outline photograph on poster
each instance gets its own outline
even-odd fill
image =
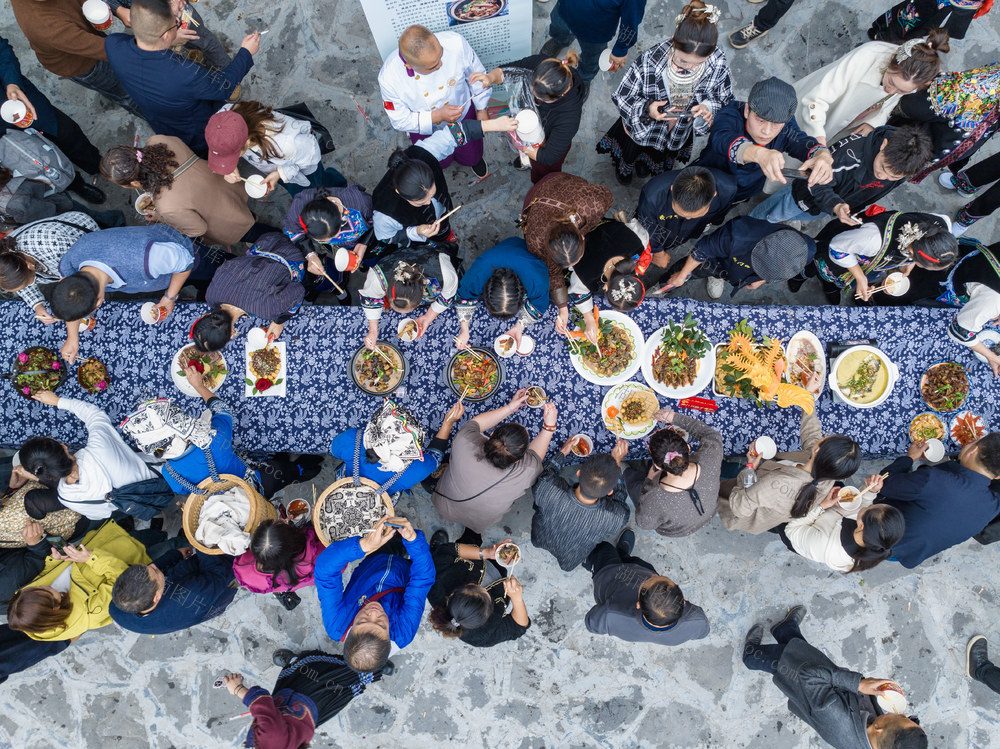
[[[446,4],[450,27],[462,24],[490,19],[499,16],[507,15],[507,0],[459,0]]]

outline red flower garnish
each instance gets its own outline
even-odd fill
[[[266,378],[259,378],[255,384],[255,389],[262,393],[273,386],[273,382]]]
[[[199,374],[204,373],[204,365],[199,361],[195,359],[191,359],[187,362],[189,367],[194,367]]]

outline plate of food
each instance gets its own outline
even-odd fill
[[[419,325],[415,319],[407,318],[400,321],[397,327],[397,334],[399,339],[404,342],[411,342],[417,339],[419,335]]]
[[[494,340],[493,347],[498,356],[502,358],[510,358],[514,356],[518,353],[518,348],[517,341],[511,336],[506,334],[502,334]]]
[[[957,411],[967,399],[969,392],[969,381],[967,373],[964,367],[956,362],[947,361],[935,364],[928,368],[923,375],[920,382],[920,389],[923,399],[932,410],[942,413]]]
[[[107,391],[110,383],[110,377],[105,364],[95,357],[91,357],[81,362],[77,370],[77,380],[81,387],[87,392],[93,394],[99,394]]]
[[[224,382],[228,373],[227,363],[221,352],[202,352],[193,345],[189,345],[180,349],[173,358],[170,370],[173,381],[180,391],[192,397],[198,397],[198,393],[188,381],[184,372],[184,366],[194,366],[202,376],[205,387],[212,392],[216,392]]]
[[[508,0],[459,0],[448,8],[449,16],[459,23],[465,23],[489,19],[501,13],[506,6]]]
[[[526,405],[532,408],[537,409],[542,408],[549,399],[545,390],[539,386],[528,386],[526,394]]]
[[[1000,331],[989,329],[984,329],[978,335],[978,340],[982,343],[994,354],[1000,356]],[[973,351],[974,356],[982,363],[987,363],[987,359],[979,352]]]
[[[246,376],[244,381],[246,397],[267,396],[275,396],[282,397],[286,395],[287,366],[286,343],[282,341],[272,343],[256,349],[251,349],[249,337],[246,349]]]
[[[455,352],[444,371],[444,379],[455,395],[469,402],[482,402],[496,393],[504,379],[505,373],[502,363],[492,351],[482,347],[474,347]]]
[[[599,314],[598,326],[599,330],[598,347],[583,338],[584,321],[583,316],[574,311],[574,324],[570,324],[570,359],[577,373],[587,381],[604,386],[615,385],[629,380],[640,368],[645,339],[637,324],[625,314],[612,310],[601,310]]]
[[[814,334],[808,331],[803,330],[796,333],[791,337],[786,345],[787,368],[785,372],[785,380],[789,383],[808,389],[808,384],[814,375],[818,375],[821,383],[826,379],[827,365],[821,342]]]
[[[711,383],[715,368],[716,356],[714,347],[691,314],[681,323],[671,322],[652,333],[646,344],[641,366],[643,375],[648,384],[658,393],[667,397],[678,399],[694,395],[703,390]]]
[[[967,411],[961,411],[952,421],[950,427],[950,436],[955,443],[963,447],[976,441],[986,433],[986,427],[982,417]]]
[[[61,362],[58,354],[48,348],[36,346],[29,348],[15,356],[12,371],[1,376],[10,379],[18,394],[30,400],[34,394],[43,391],[54,391],[59,388],[68,376],[65,364]]]
[[[397,347],[388,341],[378,340],[374,351],[363,345],[356,350],[350,362],[351,377],[356,386],[368,395],[383,396],[394,392],[402,383],[408,373],[409,367],[408,361]]]
[[[602,418],[607,429],[614,434],[627,440],[639,439],[651,433],[656,425],[655,414],[659,409],[659,403],[655,392],[646,385],[636,382],[625,382],[612,387],[606,394],[602,402]]]
[[[934,439],[943,440],[945,435],[945,426],[942,420],[936,415],[930,412],[926,412],[917,415],[911,420],[909,428],[909,435],[911,442],[925,442],[930,439]]]
[[[899,376],[898,368],[882,350],[868,345],[857,345],[849,348],[840,354],[831,365],[828,380],[832,391],[850,406],[862,409],[872,408],[882,404],[890,395]]]

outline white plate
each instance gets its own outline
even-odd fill
[[[506,334],[501,334],[494,340],[493,345],[494,350],[497,355],[503,359],[514,357],[517,353],[517,345],[512,345],[505,353],[503,350],[500,343],[506,339],[510,339],[513,343],[513,337]]]
[[[249,346],[251,341],[248,337],[245,353],[245,377],[244,381],[245,397],[265,397],[269,396],[284,397],[287,392],[287,366],[286,341],[275,341],[271,345],[277,348],[281,359],[280,367],[274,381],[282,381],[263,392],[254,393],[254,386],[246,383],[246,379],[254,380],[249,367],[251,353],[260,349]]]
[[[1000,342],[1000,332],[990,329],[985,329],[978,334],[978,338],[987,348]],[[973,351],[974,356],[982,363],[987,364],[986,358],[977,352]]]
[[[785,347],[785,352],[789,372],[787,370],[784,378],[786,382],[790,382],[788,375],[792,365],[793,360],[792,353],[794,344],[797,348],[798,341],[805,340],[811,343],[818,355],[821,366],[819,371],[821,382],[821,394],[827,378],[827,362],[824,347],[816,336],[805,329],[794,334],[789,340]]]
[[[198,394],[183,374],[178,375],[178,372],[183,372],[179,361],[180,353],[194,344],[189,344],[180,348],[175,354],[171,361],[170,370],[171,378],[180,391],[186,395],[193,397],[199,397]],[[217,392],[224,382],[228,374],[223,374],[220,379],[216,387],[212,392]],[[218,352],[222,359],[223,364],[228,371],[229,367],[222,352]]]
[[[981,415],[973,413],[967,410],[963,410],[958,412],[948,425],[948,430],[946,436],[952,442],[960,447],[965,447],[953,435],[953,430],[957,424],[959,418],[962,418],[970,415],[975,417],[976,425],[984,430],[984,434],[988,432],[985,421]]]
[[[574,368],[581,377],[589,382],[603,386],[609,386],[626,382],[638,372],[641,366],[645,344],[645,339],[637,324],[629,316],[614,310],[600,310],[600,317],[622,324],[631,335],[633,340],[633,359],[622,373],[613,377],[602,377],[585,368],[579,355],[570,352],[569,356]]]
[[[641,363],[642,374],[649,386],[656,392],[669,398],[680,399],[695,395],[705,389],[712,381],[715,369],[716,359],[715,347],[711,344],[708,351],[700,361],[698,371],[693,384],[676,388],[667,386],[654,378],[652,370],[652,360],[655,353],[662,343],[662,335],[666,327],[662,327],[651,334],[646,344]]]
[[[657,421],[653,418],[647,427],[631,427],[621,424],[625,432],[620,433],[609,427],[608,423],[604,420],[608,408],[612,406],[620,407],[621,403],[628,394],[637,390],[651,390],[647,385],[637,382],[625,382],[611,388],[605,395],[602,401],[600,416],[605,427],[614,434],[628,440],[641,439],[653,432],[657,425]]]

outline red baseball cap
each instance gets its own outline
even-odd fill
[[[208,156],[208,163],[211,170],[215,173],[222,175],[229,174],[236,168],[244,146],[248,139],[248,125],[241,115],[229,110],[216,113],[209,119],[205,132],[205,138],[209,149]]]

